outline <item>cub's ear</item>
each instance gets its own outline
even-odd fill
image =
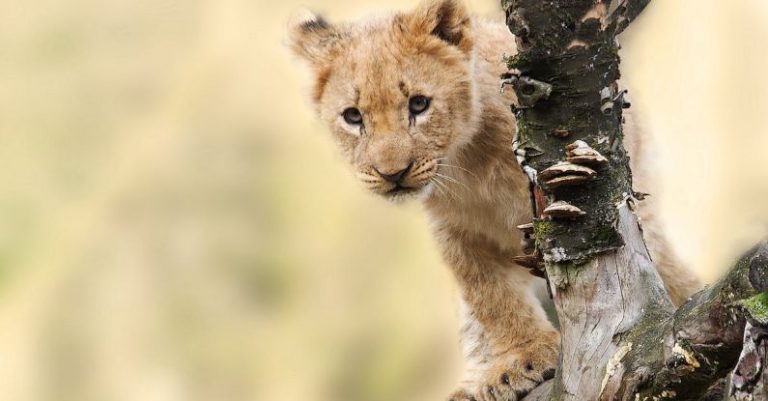
[[[460,0],[425,0],[412,12],[405,16],[410,32],[417,35],[433,35],[450,44],[457,47],[466,52],[470,51],[472,46],[470,38],[471,20],[468,12]]]
[[[307,10],[301,10],[292,17],[289,23],[289,44],[292,51],[298,56],[312,63],[320,63],[329,61],[333,47],[340,37],[339,32],[322,17]]]

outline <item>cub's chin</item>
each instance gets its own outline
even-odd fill
[[[397,185],[393,186],[390,190],[379,194],[389,201],[395,203],[401,203],[413,199],[426,199],[432,191],[432,183],[430,183],[417,187],[413,187]]]

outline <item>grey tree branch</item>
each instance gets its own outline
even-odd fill
[[[744,346],[744,331],[747,320],[755,321],[754,316],[760,317],[760,307],[764,307],[765,292],[768,288],[765,281],[768,277],[768,241],[762,243],[738,261],[727,277],[714,286],[698,293],[682,306],[669,318],[659,321],[655,319],[643,319],[629,332],[623,335],[623,341],[633,342],[634,351],[628,353],[625,359],[628,375],[609,379],[615,382],[637,381],[640,399],[661,399],[672,394],[679,400],[700,400],[711,386],[728,375],[734,367]],[[760,341],[759,333],[767,334],[765,323],[756,323],[754,340]],[[745,384],[754,382],[754,374],[745,369]],[[645,371],[654,373],[651,377],[642,377]]]
[[[520,53],[508,60],[510,72],[503,82],[515,89],[519,102],[513,109],[519,122],[515,147],[519,160],[535,185],[536,221],[523,229],[534,239],[536,252],[527,259],[532,267],[544,264],[561,325],[562,342],[560,366],[555,378],[527,396],[525,400],[688,400],[715,399],[725,393],[726,378],[733,371],[733,384],[729,390],[738,399],[768,400],[764,386],[768,316],[768,242],[760,245],[739,261],[729,275],[718,284],[696,295],[676,311],[672,306],[643,241],[642,232],[632,208],[635,201],[628,159],[623,146],[622,109],[627,106],[619,85],[619,60],[616,36],[637,17],[650,0],[502,0],[510,30],[516,35]]]

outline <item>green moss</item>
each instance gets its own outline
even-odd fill
[[[538,241],[554,233],[555,229],[555,224],[551,221],[541,220],[537,220],[534,225],[534,238]]]
[[[749,313],[752,318],[761,324],[768,324],[768,292],[764,292],[750,298],[740,301],[739,304],[743,306]]]
[[[504,59],[507,65],[508,69],[512,70],[516,69],[522,73],[525,74],[535,68],[537,64],[542,62],[542,59],[545,55],[541,53],[541,50],[533,49],[528,49],[528,50],[520,52],[510,57]]]
[[[529,52],[521,52],[513,56],[505,59],[508,69],[512,70],[513,69],[523,70],[527,69],[532,62],[531,56]]]

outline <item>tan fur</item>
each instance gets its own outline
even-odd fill
[[[508,106],[515,101],[512,95],[499,93],[499,77],[505,70],[500,57],[516,53],[515,42],[503,24],[470,18],[463,6],[456,0],[429,0],[410,13],[386,15],[351,25],[331,25],[314,15],[298,20],[291,29],[291,47],[310,65],[316,76],[312,97],[319,112],[367,188],[394,200],[419,195],[432,221],[437,241],[459,284],[462,298],[463,340],[467,362],[466,373],[452,399],[488,401],[514,400],[541,382],[558,361],[559,334],[546,317],[531,288],[536,279],[523,268],[510,262],[511,258],[522,254],[521,235],[514,226],[532,221],[528,182],[511,150],[516,124]],[[665,257],[659,268],[676,301],[684,300],[699,284],[675,262],[666,246],[650,246]],[[421,95],[432,98],[428,111],[414,117],[407,111],[410,96]],[[392,194],[397,185],[383,179],[380,173],[398,172],[411,165],[400,185],[410,189]],[[358,126],[345,123],[341,113],[350,106],[360,109],[364,122]]]

